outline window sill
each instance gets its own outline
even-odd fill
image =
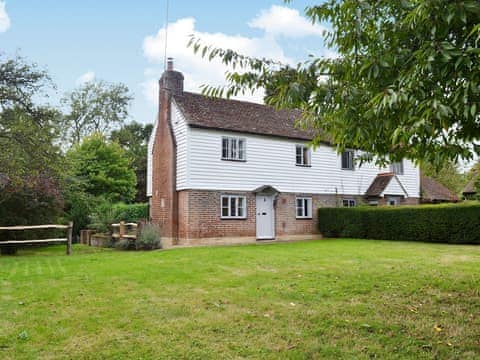
[[[349,171],[353,171],[356,169],[352,168],[341,168],[341,170]]]
[[[298,167],[303,167],[310,168],[313,166],[311,165],[306,165],[298,164],[294,164]]]
[[[245,220],[248,218],[246,217],[220,217],[221,220]]]
[[[312,220],[312,217],[296,217],[296,220]]]
[[[222,161],[226,161],[237,162],[245,162],[248,160],[233,159],[231,159],[221,158]]]

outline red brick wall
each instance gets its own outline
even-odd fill
[[[191,239],[221,237],[230,237],[255,236],[256,229],[255,214],[255,196],[253,193],[237,192],[205,191],[199,190],[187,190],[179,192],[179,212],[180,216],[179,223],[179,233],[180,243],[182,239]],[[220,197],[225,194],[245,195],[247,198],[247,219],[242,219],[227,220],[220,218]]]
[[[254,193],[248,192],[238,192],[195,190],[179,191],[179,243],[193,243],[189,240],[206,238],[229,237],[233,238],[240,237],[256,237],[256,197]],[[323,206],[336,206],[339,197],[332,195],[289,194],[278,194],[275,209],[275,220],[276,236],[293,235],[303,235],[318,234],[316,208]],[[223,194],[245,195],[247,199],[247,219],[224,220],[220,216],[220,199]],[[295,201],[296,195],[312,196],[313,202],[313,214],[312,219],[296,219],[296,205]]]
[[[170,125],[170,113],[171,109],[170,102],[170,94],[162,88],[160,91],[160,103],[158,119],[158,126],[153,149],[152,164],[152,194],[150,211],[151,221],[158,225],[161,231],[162,237],[171,238],[176,238],[177,220],[177,199],[176,194],[175,163],[176,158],[174,141]]]

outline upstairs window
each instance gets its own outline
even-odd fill
[[[312,198],[306,197],[297,197],[296,200],[296,218],[299,219],[311,219],[312,217]]]
[[[221,195],[221,219],[246,219],[246,196],[230,195]]]
[[[299,166],[311,166],[311,153],[310,149],[306,146],[302,145],[296,145],[296,165]]]
[[[244,138],[230,137],[222,137],[222,160],[242,161],[246,161],[246,141]]]
[[[343,199],[343,207],[355,207],[356,205],[356,201],[353,199]]]
[[[343,170],[354,170],[354,151],[352,150],[346,150],[348,151],[344,151],[341,156],[341,165]]]
[[[397,175],[403,175],[404,173],[403,161],[399,161],[401,162],[397,162],[390,164],[390,171]]]

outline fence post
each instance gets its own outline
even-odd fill
[[[72,242],[73,226],[73,222],[70,222],[69,225],[67,232],[67,249],[66,254],[69,255],[71,254],[72,250]]]
[[[119,240],[123,239],[123,238],[125,234],[125,225],[124,221],[120,221],[119,226]]]

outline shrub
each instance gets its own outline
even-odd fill
[[[161,239],[160,232],[157,226],[150,223],[146,223],[142,228],[140,232],[136,241],[136,248],[139,250],[149,250],[159,248],[161,248]]]
[[[130,250],[135,248],[135,245],[128,239],[122,239],[114,243],[114,247],[119,250]]]
[[[327,208],[322,208],[318,210],[320,232],[327,237],[346,237],[368,239],[401,240],[466,244],[480,244],[480,203],[471,203],[469,204],[456,204],[434,205],[390,207]]]
[[[148,218],[148,203],[140,203],[130,204],[118,203],[113,205],[115,216],[115,221],[136,222],[140,220],[144,220]]]

